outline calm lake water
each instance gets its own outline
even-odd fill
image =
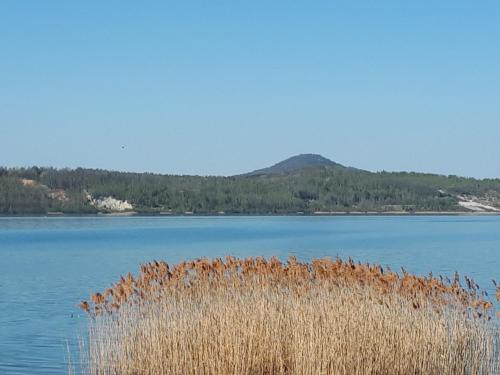
[[[162,258],[170,263],[201,257],[222,257],[229,254],[241,257],[262,255],[267,256],[276,255],[283,259],[293,254],[302,260],[320,257],[350,257],[363,262],[376,262],[397,269],[402,266],[415,273],[424,274],[429,273],[451,275],[456,271],[471,276],[485,289],[493,292],[492,278],[500,279],[500,217],[442,216],[410,217],[342,217],[109,217],[47,218],[0,218],[0,374],[48,374],[67,373],[68,351],[73,361],[78,362],[78,337],[85,333],[86,317],[75,306],[81,299],[88,299],[92,292],[107,287],[121,275],[131,271],[136,272],[140,263]]]

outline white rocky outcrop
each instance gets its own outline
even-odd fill
[[[111,196],[97,198],[93,198],[91,194],[86,193],[86,197],[89,202],[95,207],[100,210],[105,210],[115,212],[121,212],[133,210],[133,205],[126,200],[125,201],[117,199]]]
[[[480,201],[477,197],[473,196],[470,197],[462,195],[457,197],[459,200],[458,204],[462,207],[475,212],[500,212],[500,209],[484,202]]]

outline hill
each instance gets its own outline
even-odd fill
[[[343,167],[343,166],[317,154],[301,154],[299,155],[293,156],[269,167],[253,171],[242,176],[274,175],[279,174],[286,174],[298,171],[305,168],[330,167]]]
[[[479,179],[409,172],[371,172],[343,166],[318,155],[309,154],[295,156],[269,167],[244,175],[224,177],[218,176],[186,176],[120,172],[94,169],[14,168],[0,168],[0,214],[22,214],[123,212],[132,211],[148,214],[294,214],[298,213],[313,214],[336,212],[379,212],[383,213],[442,212],[500,212],[500,179]]]

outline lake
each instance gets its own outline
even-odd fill
[[[442,274],[450,276],[456,271],[473,277],[483,289],[493,292],[492,278],[500,279],[500,216],[408,216],[402,217],[378,216],[298,217],[100,217],[0,218],[0,374],[48,374],[67,373],[68,352],[72,361],[78,362],[78,337],[84,336],[87,317],[75,306],[80,300],[89,298],[91,293],[105,288],[129,271],[136,273],[140,263],[162,258],[170,263],[201,257],[276,255],[284,260],[292,254],[301,260],[322,257],[351,257],[357,261],[376,263],[397,269],[401,266],[417,274]]]

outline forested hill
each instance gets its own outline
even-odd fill
[[[406,173],[372,172],[346,167],[315,155],[300,155],[277,165],[245,175],[226,177],[215,177],[162,175],[147,173],[127,173],[93,169],[15,168],[0,168],[0,214],[41,214],[58,212],[71,213],[88,213],[126,211],[163,214],[281,214],[339,212],[485,211],[493,212],[500,209],[500,179],[481,180],[451,176],[416,173]]]
[[[244,176],[272,175],[279,174],[285,174],[294,172],[300,170],[304,168],[323,167],[332,167],[336,166],[343,167],[343,166],[328,159],[320,155],[314,154],[302,154],[300,155],[293,156],[274,165],[270,167],[257,170],[243,175]]]

